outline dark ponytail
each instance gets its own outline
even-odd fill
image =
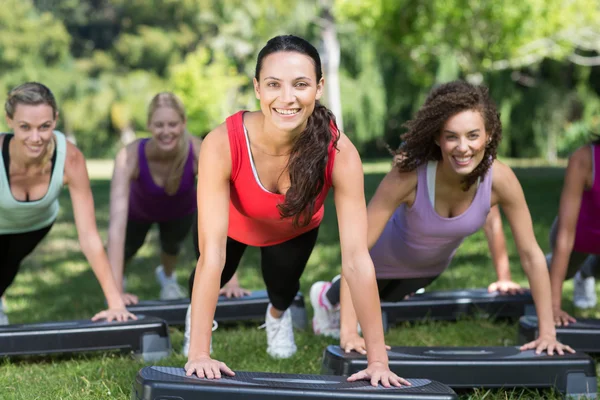
[[[290,188],[287,190],[284,203],[278,206],[282,218],[293,218],[294,227],[302,227],[309,224],[313,214],[316,201],[326,183],[325,178],[330,142],[336,148],[339,137],[334,114],[328,109],[317,101],[313,112],[308,119],[306,129],[297,138],[292,148],[287,166],[290,176]],[[255,72],[255,77],[258,81],[263,61],[266,56],[279,52],[296,52],[312,58],[318,83],[322,77],[322,70],[320,57],[316,48],[307,41],[299,37],[291,35],[284,35],[271,38],[258,54]],[[335,126],[334,130],[336,135],[334,140],[331,124]]]
[[[301,227],[309,224],[313,215],[315,203],[325,184],[325,176],[328,159],[328,153],[333,134],[330,126],[331,120],[335,126],[335,117],[331,111],[317,102],[314,111],[308,120],[306,129],[297,139],[292,149],[288,163],[288,169],[290,176],[290,187],[286,193],[285,202],[278,206],[282,217],[293,217],[294,226]],[[334,147],[340,135],[336,133]]]

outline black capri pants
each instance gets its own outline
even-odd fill
[[[278,310],[284,311],[289,308],[300,288],[300,278],[306,266],[316,242],[319,227],[318,227],[285,242],[276,245],[261,247],[261,270],[271,304]],[[236,271],[247,245],[228,237],[226,245],[226,258],[224,268],[222,272],[220,285],[221,289],[232,277]],[[194,224],[193,234],[196,257],[199,258],[198,235],[197,224]],[[195,274],[195,268],[189,277],[189,293],[192,293]]]
[[[404,300],[406,296],[414,293],[421,288],[423,288],[431,284],[439,275],[431,277],[396,279],[377,279],[378,290],[380,299],[381,301],[392,302],[396,302]],[[340,303],[341,278],[340,280],[335,281],[326,293],[327,298],[332,305],[336,305]]]
[[[182,244],[189,232],[195,220],[194,214],[165,222],[157,222],[159,230],[159,239],[161,250],[168,255],[178,255]],[[143,245],[148,232],[154,222],[140,221],[130,220],[127,221],[125,244],[124,258],[126,262],[132,258]]]
[[[34,231],[12,234],[0,234],[0,296],[2,296],[6,290],[13,282],[18,272],[21,263],[24,258],[34,250],[50,230],[55,221],[48,226]]]

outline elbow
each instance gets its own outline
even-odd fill
[[[91,256],[100,252],[104,251],[104,248],[99,236],[93,234],[83,233],[78,236],[78,239],[82,253],[87,256]]]
[[[368,280],[375,276],[374,266],[368,251],[364,250],[365,251],[354,251],[346,256],[342,255],[342,272],[345,278],[351,280],[356,277],[362,281],[366,279]]]
[[[528,277],[535,273],[539,271],[543,271],[547,273],[548,268],[547,266],[546,259],[540,247],[536,243],[536,245],[521,252],[521,261],[522,267],[525,273]]]

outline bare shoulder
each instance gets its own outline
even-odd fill
[[[85,158],[81,150],[77,148],[74,144],[67,140],[66,145],[65,170],[72,169],[80,168],[85,165]]]
[[[569,165],[573,164],[573,165],[579,169],[587,171],[591,171],[593,163],[592,146],[588,145],[579,148],[574,152],[572,154],[569,158]]]
[[[229,141],[228,132],[227,128],[226,123],[222,123],[206,135],[206,136],[202,141],[202,153],[205,154],[208,152],[212,153],[215,152],[222,155],[223,154],[229,153]]]
[[[513,170],[509,166],[502,162],[496,159],[493,163],[492,168],[492,184],[494,187],[498,186],[502,186],[510,183],[511,181],[516,180],[516,176]]]
[[[141,139],[138,139],[120,149],[117,155],[115,161],[115,173],[122,175],[128,176],[131,178],[137,169],[138,163],[138,150]]]
[[[494,160],[492,174],[492,194],[491,205],[502,204],[508,201],[512,202],[523,196],[523,189],[517,177],[512,169],[504,163],[498,160]]]
[[[358,151],[354,145],[345,133],[339,131],[339,138],[336,145],[337,149],[336,160],[341,157],[343,159],[355,158],[356,157],[360,158]]]

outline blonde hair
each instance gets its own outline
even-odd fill
[[[44,104],[52,107],[53,116],[53,120],[56,119],[58,111],[56,100],[50,89],[41,83],[33,82],[28,82],[18,86],[10,91],[7,99],[5,103],[5,111],[8,118],[13,119],[18,104],[31,105],[40,105]],[[50,169],[50,161],[54,153],[56,144],[53,136],[46,148],[46,153],[42,160],[43,171],[46,172]]]
[[[179,187],[189,151],[189,144],[191,140],[189,133],[185,131],[182,138],[179,142],[177,150],[167,177],[164,189],[167,194],[174,195],[177,191]],[[150,125],[151,120],[156,110],[162,107],[167,107],[176,111],[179,115],[182,121],[186,121],[185,109],[183,104],[179,98],[174,94],[170,92],[161,92],[154,96],[150,103],[148,110],[147,121],[148,125]]]

